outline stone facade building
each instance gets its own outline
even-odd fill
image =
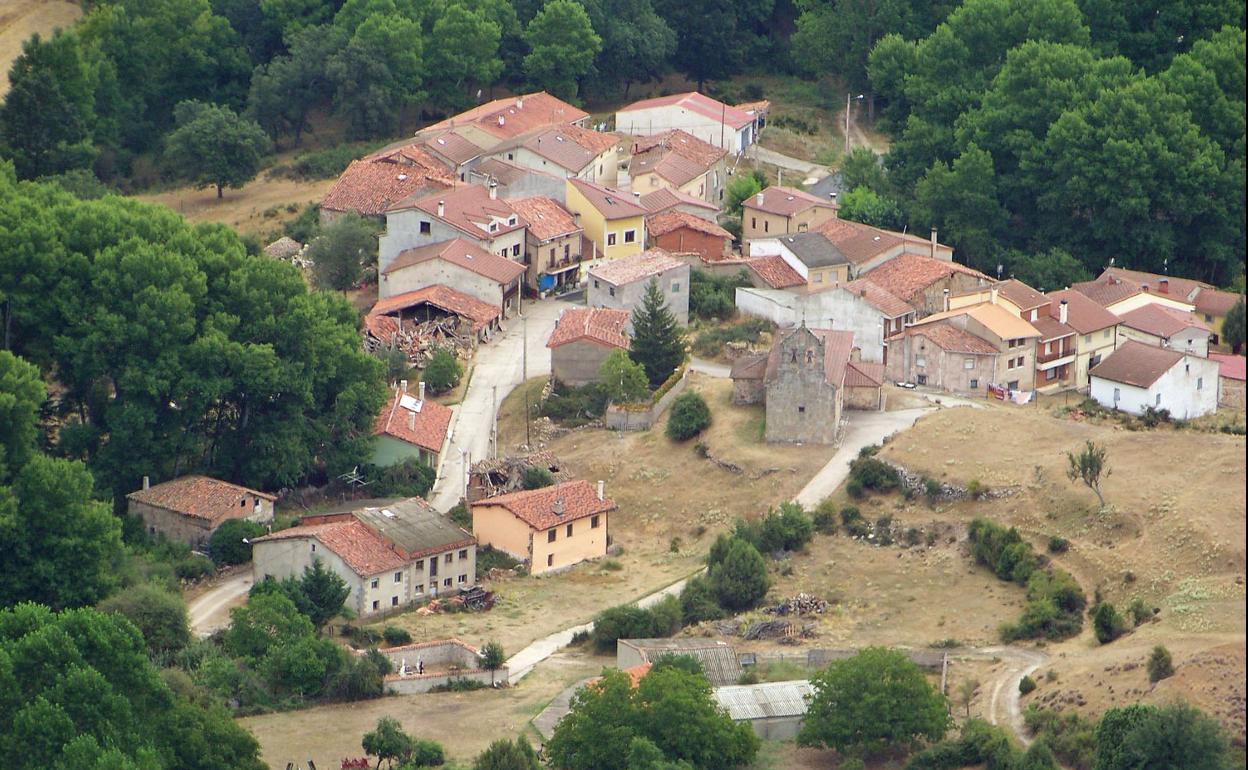
[[[612,351],[619,349],[628,351],[629,339],[625,332],[629,322],[629,315],[623,311],[597,308],[570,308],[561,315],[547,343],[551,353],[552,376],[558,382],[575,387],[598,381],[602,364]]]
[[[853,333],[830,330],[813,330],[803,326],[778,338],[769,358],[765,376],[766,398],[766,422],[765,437],[768,442],[783,442],[833,444],[839,436],[844,399],[843,389],[846,371],[853,345]]]
[[[688,323],[690,266],[662,249],[650,249],[634,256],[616,259],[594,267],[588,271],[589,285],[587,292],[587,303],[590,307],[620,310],[630,314],[642,302],[651,280],[657,281],[667,308],[681,326]]]
[[[276,496],[201,475],[189,475],[151,486],[146,476],[143,481],[143,488],[127,495],[129,515],[143,519],[145,531],[153,535],[162,535],[172,541],[185,543],[196,549],[205,549],[215,529],[229,519],[241,518],[263,524],[273,521]]]

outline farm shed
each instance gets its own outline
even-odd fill
[[[765,740],[791,740],[796,737],[814,689],[807,679],[749,685],[735,685],[718,687],[713,690],[714,698],[733,720],[739,722],[748,722],[759,737]]]

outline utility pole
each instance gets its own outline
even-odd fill
[[[491,410],[492,420],[491,441],[493,445],[493,451],[494,459],[497,459],[497,453],[498,439],[497,430],[498,426],[497,409],[497,387],[495,384],[492,388],[492,405]]]
[[[460,451],[464,477],[463,486],[463,495],[465,503],[467,503],[470,475],[470,471],[469,456],[466,450],[462,449]]]

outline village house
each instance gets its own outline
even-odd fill
[[[497,548],[524,562],[532,576],[564,569],[586,560],[604,557],[610,544],[609,515],[618,509],[615,503],[605,497],[603,482],[599,482],[596,491],[588,481],[577,480],[533,490],[515,492],[485,499],[471,504],[474,533],[481,544]]]
[[[386,214],[386,229],[379,238],[379,269],[383,274],[401,252],[456,239],[467,239],[483,250],[507,259],[519,261],[524,248],[526,223],[507,201],[498,199],[496,187],[485,187],[465,184],[433,195],[404,201],[391,207]]]
[[[1179,299],[1193,306],[1192,310],[1209,326],[1213,335],[1212,344],[1219,345],[1223,324],[1229,311],[1242,295],[1218,289],[1210,284],[1196,280],[1113,267],[1109,267],[1098,277],[1097,282],[1106,282],[1111,278],[1127,283],[1135,284],[1141,288],[1150,287],[1151,293]]]
[[[1033,322],[1042,315],[1049,315],[1048,309],[1052,302],[1048,297],[1024,283],[1012,278],[950,295],[949,309],[955,309],[972,306],[987,302],[1000,306],[1016,316]]]
[[[754,257],[731,261],[748,269],[753,287],[775,290],[777,294],[792,302],[802,299],[802,295],[792,291],[780,291],[780,290],[805,288],[806,279],[799,273],[779,254],[770,256]],[[795,326],[801,315],[788,318],[781,325]],[[721,265],[728,267],[727,260]]]
[[[1188,354],[1180,350],[1157,347],[1134,340],[1125,340],[1102,362],[1091,370],[1090,396],[1102,406],[1138,415],[1148,408],[1168,410],[1173,418],[1183,420],[1199,417],[1216,411],[1218,403],[1219,362],[1207,358]]]
[[[717,223],[720,209],[718,205],[686,194],[678,190],[666,188],[660,188],[652,192],[642,194],[636,200],[651,217],[661,214],[672,212],[679,212],[686,213],[713,223]]]
[[[386,151],[379,152],[351,162],[321,201],[319,212],[321,224],[326,226],[344,213],[352,213],[382,222],[389,207],[409,198],[451,189],[456,178],[442,164],[416,145],[408,144]]]
[[[583,258],[592,261],[611,260],[640,253],[646,240],[645,219],[647,212],[631,194],[571,177],[567,181],[566,208],[580,218],[588,248],[582,251]]]
[[[374,439],[371,464],[383,468],[402,463],[410,459],[415,459],[439,473],[449,436],[449,428],[453,414],[451,409],[426,398],[424,381],[419,383],[419,389],[415,397],[408,392],[407,381],[402,380],[378,415],[373,428]]]
[[[938,322],[909,326],[889,340],[890,352],[887,368],[889,379],[902,383],[910,383],[958,394],[981,395],[985,393],[988,385],[995,380],[999,350],[987,341],[949,321]]]
[[[381,271],[379,289],[382,300],[436,285],[444,285],[498,309],[505,318],[520,310],[520,291],[526,267],[522,263],[489,253],[466,239],[457,238],[402,251]]]
[[[318,560],[344,580],[350,592],[345,604],[359,619],[394,611],[476,584],[476,539],[421,499],[415,497],[404,500],[353,502],[348,509],[303,517],[296,526],[252,540],[253,580],[257,583],[270,576],[278,580],[297,576]]]
[[[750,256],[778,255],[805,280],[802,289],[810,291],[818,291],[839,286],[849,281],[851,264],[845,255],[823,235],[817,232],[804,232],[770,238],[759,238],[750,242]]]
[[[1219,365],[1218,394],[1218,407],[1245,410],[1245,384],[1246,360],[1243,355],[1234,355],[1211,353],[1208,357]]]
[[[926,239],[907,233],[900,233],[838,218],[827,220],[811,229],[827,238],[845,257],[851,265],[851,278],[862,276],[893,259],[903,255],[925,257],[942,263],[953,263],[953,248],[938,242],[936,229],[931,230],[930,238]]]
[[[523,262],[526,266],[525,281],[531,290],[557,292],[579,285],[584,230],[579,223],[578,218],[553,199],[539,196],[512,200],[511,205],[527,223]]]
[[[888,260],[861,277],[911,305],[920,318],[947,309],[948,297],[975,288],[988,285],[992,280],[981,272],[955,262],[913,254],[903,253]]]
[[[591,268],[588,273],[587,305],[592,308],[605,308],[619,310],[631,315],[632,311],[641,304],[651,280],[657,282],[667,308],[680,325],[688,324],[690,265],[661,249],[651,249],[636,255],[612,260]]]
[[[566,126],[588,127],[590,115],[582,110],[545,92],[538,92],[496,99],[482,104],[423,129],[418,136],[441,135],[450,130],[483,150],[490,151],[502,143],[543,128]]]
[[[1049,315],[1056,315],[1061,320],[1061,307],[1064,303],[1067,309],[1065,321],[1076,333],[1074,348],[1075,359],[1068,373],[1069,379],[1076,389],[1086,393],[1090,383],[1088,372],[1115,349],[1117,342],[1117,331],[1118,317],[1077,291],[1067,289],[1047,294],[1050,300]]]
[[[578,178],[604,185],[615,185],[618,173],[617,137],[572,125],[562,125],[540,129],[518,137],[497,147],[491,155],[523,167],[565,178]]]
[[[1067,301],[1058,302],[1059,314],[1057,318],[1049,314],[1049,304],[1048,298],[1041,312],[1036,312],[1029,322],[1039,333],[1036,343],[1035,372],[1036,389],[1042,392],[1051,392],[1071,387],[1074,383],[1073,377],[1077,343],[1077,331],[1069,325],[1069,310]]]
[[[483,149],[451,129],[441,131],[429,131],[418,134],[417,146],[442,163],[454,177],[464,182],[468,172],[483,154]]]
[[[713,222],[683,211],[675,210],[648,217],[646,221],[646,227],[649,239],[648,244],[649,248],[660,248],[672,253],[695,254],[704,262],[722,261],[730,256],[732,234]]]
[[[274,519],[276,496],[201,475],[186,475],[152,486],[147,476],[143,477],[142,488],[127,495],[127,511],[129,515],[141,519],[148,535],[160,535],[171,541],[184,543],[197,550],[205,550],[216,527],[231,519],[244,519],[265,525]]]
[[[1118,328],[1118,345],[1129,339],[1160,347],[1168,347],[1203,357],[1207,356],[1211,329],[1194,314],[1178,310],[1156,303],[1150,303],[1120,314]]]
[[[553,380],[575,388],[600,380],[599,372],[604,361],[611,352],[618,349],[628,351],[629,341],[626,331],[630,320],[629,314],[621,310],[594,308],[569,308],[562,313],[546,344],[551,351],[551,364]]]
[[[821,199],[800,190],[787,187],[771,186],[742,202],[742,238],[743,252],[755,256],[763,255],[755,252],[751,245],[754,240],[807,232],[836,217],[838,207],[835,202]]]
[[[628,167],[631,189],[644,193],[663,188],[675,189],[689,196],[720,206],[723,202],[728,173],[727,152],[682,130],[672,130],[634,140],[632,147],[632,154]]]
[[[489,188],[491,184],[496,185],[498,197],[509,201],[520,198],[540,196],[549,198],[563,205],[566,199],[566,178],[523,167],[511,162],[494,158],[487,158],[476,163],[464,176],[464,182]]]
[[[1083,294],[1104,308],[1120,316],[1131,310],[1154,303],[1185,312],[1194,312],[1195,304],[1184,297],[1169,290],[1168,279],[1164,279],[1155,285],[1126,280],[1111,274],[1093,281],[1074,283],[1070,288]]]
[[[770,104],[764,101],[738,107],[730,106],[698,92],[688,92],[638,101],[619,109],[615,116],[615,129],[622,133],[647,137],[679,129],[732,154],[739,154],[756,141],[759,133],[764,125]]]
[[[947,321],[986,341],[996,349],[999,354],[992,380],[988,383],[1002,387],[1010,391],[1031,391],[1035,388],[1036,341],[1041,335],[1030,323],[1017,317],[998,305],[987,303],[951,310],[929,316],[917,322],[912,328],[919,328],[928,323]]]
[[[454,318],[452,329],[459,337],[470,341],[472,345],[489,340],[500,327],[501,308],[440,284],[436,284],[379,300],[364,318],[363,323],[366,337],[375,342],[367,348],[372,353],[376,345],[391,349],[399,347],[404,334],[413,334],[413,327],[430,322],[439,322]]]

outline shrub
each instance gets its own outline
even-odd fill
[[[669,552],[674,553],[679,553],[682,545],[681,537],[675,536],[669,539]]]
[[[209,551],[215,565],[231,565],[247,563],[251,560],[251,544],[243,541],[265,535],[266,529],[263,525],[244,519],[230,519],[219,525],[210,538]]]
[[[620,571],[624,569],[623,565],[618,560],[612,559],[607,559],[602,562],[602,569],[609,571]]]
[[[760,319],[749,319],[735,324],[708,329],[700,332],[693,342],[693,350],[697,355],[712,358],[721,354],[728,343],[733,342],[757,343],[764,332],[770,331],[772,325],[767,321]],[[734,299],[727,299],[728,316],[735,312]]]
[[[967,490],[971,497],[976,500],[981,499],[987,490],[979,480],[973,479],[967,484]]]
[[[673,402],[666,428],[666,433],[669,438],[675,441],[685,441],[699,434],[711,424],[711,413],[704,399],[696,392],[688,391],[678,396]]]
[[[1138,626],[1145,622],[1153,617],[1153,612],[1149,608],[1142,598],[1136,597],[1127,607],[1126,613],[1134,626]]]
[[[461,677],[455,677],[450,679],[444,684],[433,687],[428,691],[433,693],[450,692],[464,692],[484,689],[489,685],[474,679],[469,679]]]
[[[1106,602],[1098,605],[1093,614],[1093,624],[1096,637],[1101,644],[1108,644],[1122,635],[1126,629],[1125,621],[1112,604]]]
[[[1036,689],[1037,685],[1034,679],[1030,676],[1025,676],[1020,679],[1018,687],[1020,694],[1026,695]]]
[[[187,607],[180,596],[152,584],[138,584],[110,597],[99,604],[98,609],[103,612],[117,612],[131,621],[142,634],[149,653],[158,654],[175,652],[186,646],[190,640]]]
[[[468,531],[472,531],[472,518],[470,509],[468,505],[462,501],[447,512],[448,518],[458,526]]]
[[[454,388],[459,382],[463,374],[463,369],[456,355],[450,350],[446,348],[439,348],[434,351],[427,364],[424,373],[423,380],[430,391],[434,394],[439,394],[447,392]]]
[[[287,164],[276,166],[269,172],[272,176],[300,181],[308,181],[334,178],[340,175],[352,161],[376,149],[376,145],[367,143],[348,143],[325,149],[303,153]]]
[[[1144,426],[1148,428],[1154,428],[1163,423],[1167,423],[1171,422],[1171,415],[1168,409],[1163,408],[1157,409],[1151,406],[1146,406],[1141,414],[1139,419]]]
[[[715,620],[724,617],[724,613],[719,604],[718,598],[708,578],[704,576],[698,576],[689,580],[680,594],[680,603],[683,623],[692,624],[708,620]]]
[[[885,515],[877,518],[874,529],[875,541],[877,545],[891,545],[894,541],[892,533],[892,519],[891,515]]]
[[[1032,704],[1027,709],[1024,715],[1025,724],[1052,752],[1064,765],[1081,770],[1088,770],[1092,767],[1096,751],[1096,722],[1073,712],[1062,713],[1040,708]]]
[[[1049,552],[1055,554],[1061,554],[1067,552],[1069,548],[1069,540],[1055,535],[1049,537],[1047,546]]]
[[[813,536],[814,524],[801,505],[793,502],[786,502],[781,504],[778,510],[769,510],[767,514],[749,522],[742,520],[737,522],[733,535],[748,541],[761,552],[766,553],[797,550],[805,546]]]
[[[371,489],[373,494],[386,497],[397,496],[407,497],[424,496],[429,492],[436,480],[436,470],[418,458],[407,458],[401,462],[382,468],[370,465],[364,467],[364,477],[374,479],[377,485]]]
[[[393,626],[386,626],[383,630],[382,637],[386,645],[390,647],[405,645],[411,643],[412,638],[409,632],[403,629]]]
[[[285,223],[283,230],[285,235],[301,243],[308,244],[320,234],[319,204],[309,203],[295,218]]]
[[[1174,675],[1174,669],[1171,655],[1165,645],[1156,645],[1150,653],[1146,663],[1146,667],[1150,683],[1154,683]]]
[[[851,482],[857,482],[863,490],[885,493],[897,489],[900,485],[900,478],[897,470],[890,465],[872,456],[861,456],[851,462],[849,477]]]
[[[721,562],[710,567],[709,578],[720,605],[727,609],[738,611],[752,608],[765,596],[770,585],[765,561],[756,548],[747,541],[733,537]]]
[[[840,519],[843,525],[847,526],[853,522],[862,520],[861,512],[858,507],[852,505],[843,507],[840,512]]]
[[[835,535],[838,527],[836,516],[829,501],[825,500],[816,510],[812,518],[812,523],[815,530],[821,534],[828,535]]]
[[[177,561],[174,565],[174,574],[181,580],[191,582],[211,576],[214,572],[214,563],[208,558],[198,554],[193,554]]]
[[[604,610],[595,617],[592,638],[597,649],[603,652],[614,651],[616,641],[621,638],[644,638],[667,637],[680,628],[683,614],[680,601],[670,596],[647,609],[632,605],[621,605]]]
[[[445,755],[443,747],[435,741],[421,739],[413,740],[410,756],[402,769],[442,766],[445,761]],[[474,681],[470,683],[478,686],[469,689],[480,689],[485,686],[479,682]],[[463,682],[469,680],[456,680]]]
[[[941,484],[938,480],[930,478],[924,478],[923,483],[924,493],[929,502],[933,502],[937,500],[942,490]]]
[[[923,535],[920,529],[913,527],[907,529],[904,535],[904,542],[907,546],[912,547],[918,546],[923,541]]]
[[[374,646],[382,640],[382,635],[376,629],[352,626],[347,629],[347,633],[352,645],[358,649]]]
[[[861,482],[855,479],[850,479],[846,485],[846,491],[849,496],[856,500],[860,500],[864,498],[866,494],[865,488]]]
[[[600,383],[591,383],[578,388],[572,388],[556,381],[549,397],[540,405],[540,414],[563,426],[570,427],[578,427],[602,416],[608,399],[606,388]]]
[[[531,490],[553,486],[555,483],[555,479],[552,473],[546,468],[538,466],[530,466],[525,469],[523,474],[522,485],[525,490]]]

